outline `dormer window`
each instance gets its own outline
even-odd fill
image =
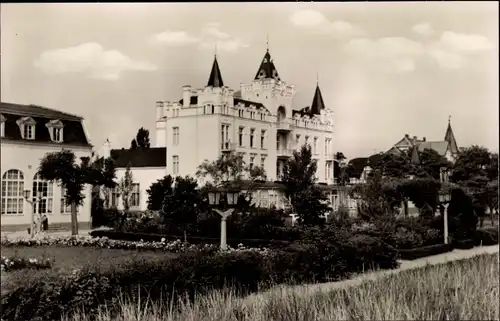
[[[20,129],[22,138],[25,139],[30,140],[34,140],[35,138],[35,127],[36,123],[32,117],[24,117],[17,120],[17,123]]]
[[[52,120],[46,124],[47,129],[48,128],[51,139],[54,142],[60,143],[63,142],[63,127],[64,127],[63,123],[59,120]]]
[[[5,135],[5,123],[6,119],[1,113],[0,116],[0,137],[4,137]]]

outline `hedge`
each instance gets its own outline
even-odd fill
[[[113,240],[134,241],[139,241],[158,242],[164,239],[173,241],[174,240],[184,240],[183,236],[170,235],[164,234],[142,233],[126,232],[111,230],[98,230],[90,232],[91,237],[106,237]],[[226,243],[230,246],[235,247],[241,244],[243,244],[248,247],[265,247],[280,248],[289,245],[290,241],[276,240],[250,239],[240,239],[228,238]],[[191,244],[220,244],[220,238],[212,238],[192,236],[187,236],[187,242]]]
[[[172,294],[192,297],[196,293],[202,294],[207,291],[232,286],[234,290],[242,294],[262,289],[272,284],[296,282],[324,282],[329,280],[342,278],[371,267],[394,268],[398,266],[396,250],[377,239],[357,236],[349,238],[333,244],[295,244],[284,249],[271,250],[239,250],[214,254],[192,253],[185,253],[174,259],[134,261],[127,265],[120,265],[111,270],[101,271],[91,267],[68,275],[60,274],[38,279],[34,282],[20,280],[17,289],[2,296],[2,320],[60,320],[62,315],[70,315],[83,308],[87,315],[95,315],[104,303],[110,311],[118,311],[118,300],[124,295],[136,300],[140,288],[140,296],[146,295],[153,300],[168,301]]]
[[[398,251],[402,260],[412,260],[420,258],[449,252],[453,250],[453,244],[438,244],[434,245],[411,249],[402,249]]]
[[[476,230],[474,234],[474,242],[476,246],[482,245],[485,246],[493,245],[498,244],[498,239],[499,233],[498,229],[493,227],[494,228],[490,228],[480,229]]]
[[[453,240],[452,243],[453,247],[457,249],[472,249],[475,245],[475,241],[472,239],[468,239],[466,240]]]

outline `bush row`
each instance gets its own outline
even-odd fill
[[[420,258],[444,253],[449,252],[453,250],[453,244],[438,244],[434,245],[411,249],[403,249],[399,250],[400,258],[404,260],[414,260]]]
[[[30,268],[39,269],[47,269],[52,267],[52,263],[49,259],[43,258],[38,259],[34,258],[29,258],[29,259],[17,257],[9,257],[1,256],[0,263],[0,269],[7,272],[17,270]]]
[[[138,289],[154,300],[166,300],[172,295],[191,295],[214,289],[219,289],[229,285],[243,293],[278,283],[320,282],[344,278],[351,274],[372,268],[397,268],[397,250],[375,238],[357,235],[332,242],[313,243],[307,242],[295,243],[286,248],[273,250],[240,250],[210,253],[200,252],[186,252],[173,259],[149,261],[133,261],[128,264],[118,266],[111,270],[102,271],[89,267],[73,274],[47,277],[34,282],[18,285],[17,289],[8,293],[2,297],[2,320],[60,320],[61,315],[74,313],[79,309],[84,309],[87,314],[96,313],[99,305],[106,303],[109,309],[116,309],[117,299],[123,294],[133,297],[138,295]]]

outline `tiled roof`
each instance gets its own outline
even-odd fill
[[[430,142],[432,141],[428,141],[424,142],[421,142],[418,146],[418,151],[421,152],[425,150],[426,149],[431,149],[436,151],[439,155],[443,156],[445,155],[448,148],[448,142],[446,141],[438,141]]]
[[[190,99],[190,105],[197,105],[198,103],[198,96],[191,96]],[[183,100],[182,98],[179,102],[179,104],[181,104],[182,106],[183,102]]]
[[[224,86],[219,66],[217,60],[215,56],[212,68],[207,85],[209,87],[222,87]]]
[[[27,141],[37,143],[60,145],[62,146],[67,145],[90,146],[83,127],[82,118],[77,116],[40,106],[14,104],[1,102],[0,112],[5,120],[5,136],[1,139],[21,141]],[[21,131],[16,121],[23,117],[30,117],[36,122],[35,127],[34,140],[24,140],[21,135]],[[53,142],[46,124],[54,120],[60,120],[63,125],[63,143]]]
[[[321,91],[319,87],[319,85],[317,85],[313,99],[313,101],[311,105],[311,110],[310,108],[311,114],[313,114],[320,115],[320,111],[326,108],[322,97]]]
[[[277,70],[273,62],[270,54],[268,50],[267,50],[265,55],[260,65],[254,80],[263,79],[273,79],[280,80]]]
[[[130,149],[115,149],[111,150],[111,157],[114,159],[116,167],[121,168],[126,167],[130,163],[132,167],[166,167],[166,148],[156,148],[148,148],[144,149],[140,148],[132,150]]]
[[[262,103],[250,101],[239,98],[234,98],[234,103],[235,107],[238,103],[242,103],[245,107],[249,107],[252,105],[253,105],[258,109],[268,111],[267,109]]]

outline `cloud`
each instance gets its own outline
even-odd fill
[[[333,22],[329,20],[320,12],[313,10],[301,10],[293,13],[289,18],[292,23],[297,26],[314,32],[331,35],[337,38],[346,38],[360,36],[365,34],[361,28],[348,22],[339,20]]]
[[[234,37],[220,29],[220,23],[213,22],[207,24],[202,27],[198,36],[191,35],[184,31],[167,31],[151,36],[151,43],[173,46],[198,45],[198,48],[204,50],[208,49],[213,51],[217,46],[217,50],[220,50],[230,52],[235,52],[242,48],[250,47],[245,41],[238,37]]]
[[[434,34],[435,32],[435,31],[431,25],[430,24],[430,23],[425,22],[413,26],[412,29],[412,31],[423,36],[430,36]]]
[[[85,43],[78,46],[51,50],[43,52],[34,62],[34,66],[43,72],[49,74],[80,73],[86,73],[92,78],[107,80],[117,80],[124,71],[148,71],[157,70],[156,66],[148,62],[131,60],[131,58],[116,50],[105,50],[99,43]]]
[[[370,65],[374,66],[379,69],[388,72],[412,72],[415,68],[415,60],[425,53],[425,48],[421,43],[402,37],[386,37],[373,40],[374,39],[364,38],[353,39],[344,45],[344,50],[355,57],[360,58]]]
[[[161,33],[151,36],[151,42],[159,44],[163,44],[171,46],[178,46],[189,45],[195,43],[199,43],[200,39],[187,34],[185,31],[172,31],[168,30]]]
[[[472,56],[488,51],[494,48],[493,44],[487,37],[476,34],[462,34],[449,31],[444,31],[439,39],[439,40],[429,45],[428,53],[442,68],[449,69],[458,69],[464,67],[468,62],[473,62],[474,58]]]

